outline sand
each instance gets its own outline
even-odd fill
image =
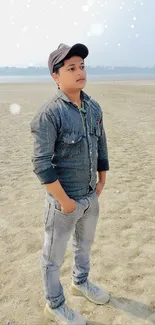
[[[69,243],[64,264],[61,271],[61,279],[64,286],[67,302],[87,317],[89,325],[130,325],[155,324],[155,205],[155,85],[154,81],[139,82],[129,82],[89,83],[85,90],[101,104],[104,112],[104,123],[107,135],[110,164],[106,186],[100,198],[100,216],[94,244],[92,248],[90,279],[102,285],[111,292],[111,302],[104,306],[96,306],[82,298],[70,296],[70,287],[72,260],[71,243]],[[29,126],[30,121],[41,104],[50,97],[55,90],[53,83],[33,84],[0,84],[0,193],[0,321],[0,325],[42,325],[51,324],[43,317],[44,298],[40,267],[40,260],[43,242],[43,223],[44,189],[32,171],[31,157],[32,153],[32,139]],[[9,110],[9,105],[13,103],[21,104],[21,112],[17,115],[12,115]]]

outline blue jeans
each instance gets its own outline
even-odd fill
[[[46,300],[53,309],[58,307],[64,303],[65,299],[62,286],[59,279],[60,269],[63,263],[68,241],[73,233],[73,256],[74,260],[73,267],[73,281],[77,284],[81,284],[87,281],[90,268],[90,254],[91,246],[94,240],[95,232],[99,214],[99,207],[98,196],[94,193],[86,198],[77,200],[76,208],[74,212],[65,214],[66,213],[61,212],[61,207],[57,200],[47,194],[45,201],[45,229],[44,244],[42,258],[42,270],[45,295]]]

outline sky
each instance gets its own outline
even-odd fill
[[[47,66],[48,57],[50,53],[56,49],[61,42],[71,46],[77,43],[84,43],[89,49],[89,56],[86,60],[86,64],[93,66],[99,65],[108,66],[138,66],[142,67],[155,65],[155,0],[57,0],[0,0],[0,66],[15,66],[19,67],[36,66]]]

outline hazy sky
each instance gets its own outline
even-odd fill
[[[65,43],[71,46],[77,42],[85,43],[89,48],[90,54],[86,63],[92,65],[126,65],[151,66],[155,65],[155,0],[51,0],[0,0],[0,66],[17,66],[40,65],[47,66],[47,62],[49,53],[57,48],[60,43]]]

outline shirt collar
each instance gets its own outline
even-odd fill
[[[57,91],[57,98],[60,98],[66,102],[71,103],[73,102],[66,96],[68,95],[65,95],[59,88]],[[82,102],[86,102],[90,101],[91,97],[87,95],[84,91],[81,91],[81,96]],[[84,105],[81,106],[84,107]]]

